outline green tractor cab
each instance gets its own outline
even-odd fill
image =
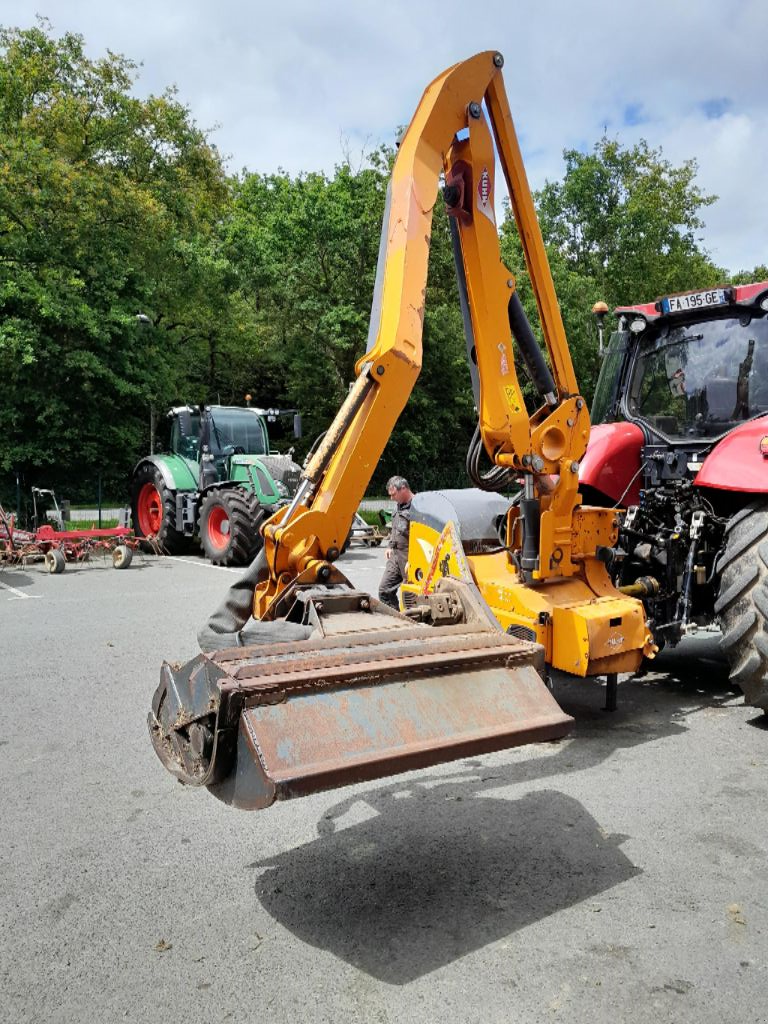
[[[302,472],[289,454],[280,454],[270,448],[267,424],[287,415],[294,415],[294,437],[301,437],[301,420],[297,411],[224,406],[179,406],[169,410],[166,450],[143,458],[133,471],[131,483],[132,522],[137,536],[155,539],[170,555],[185,552],[197,536],[206,555],[215,564],[230,566],[247,565],[261,548],[260,527],[263,521],[294,495]]]

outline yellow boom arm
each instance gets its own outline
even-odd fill
[[[503,84],[501,54],[488,51],[451,67],[429,85],[405,134],[393,168],[384,222],[368,352],[358,361],[356,382],[308,467],[298,493],[290,507],[272,518],[263,532],[269,576],[258,585],[254,598],[254,617],[264,620],[275,616],[285,587],[340,578],[332,566],[398,417],[408,399],[421,368],[423,319],[432,215],[443,173],[449,210],[458,223],[480,384],[480,430],[486,452],[497,465],[512,467],[534,478],[542,473],[559,475],[558,483],[541,518],[541,553],[534,576],[570,575],[571,514],[578,501],[576,469],[589,439],[588,413],[577,387],[552,279]],[[502,262],[494,213],[494,143],[506,181],[538,307],[552,375],[541,360],[544,375],[551,383],[543,405],[531,418],[525,409],[515,369],[509,308],[516,281]]]
[[[205,638],[233,645],[179,666],[164,664],[148,721],[154,749],[169,771],[188,784],[207,786],[222,800],[244,808],[263,808],[278,800],[502,748],[561,738],[572,725],[543,682],[544,662],[580,676],[608,673],[615,694],[616,672],[634,671],[650,648],[642,603],[615,591],[599,555],[616,543],[617,523],[613,509],[578,509],[578,462],[586,447],[590,427],[586,407],[578,393],[554,289],[501,78],[502,57],[489,51],[448,69],[427,88],[400,147],[389,188],[367,352],[358,363],[356,383],[306,469],[295,499],[265,525],[263,551],[209,621]],[[464,554],[452,519],[414,556],[432,559],[402,586],[416,601],[406,616],[395,613],[351,586],[334,565],[361,499],[421,368],[422,334],[431,222],[443,174],[470,359],[477,367],[480,437],[495,466],[525,475],[524,496],[507,510],[506,548]],[[548,366],[525,319],[512,276],[501,260],[493,199],[496,155],[505,176],[534,290],[549,356]],[[514,368],[513,337],[543,401],[529,417]],[[240,631],[252,598],[257,627],[245,640]],[[426,522],[414,520],[412,532],[427,529]]]

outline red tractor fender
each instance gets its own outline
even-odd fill
[[[641,450],[644,442],[642,430],[635,423],[617,422],[592,426],[587,450],[580,466],[579,475],[580,484],[591,487],[615,502],[625,506],[639,503],[640,498],[641,478],[639,473]]]
[[[768,435],[768,417],[764,417],[741,424],[724,437],[704,460],[695,480],[696,486],[730,491],[763,494],[768,493],[768,458],[762,454],[760,441]]]

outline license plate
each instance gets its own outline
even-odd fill
[[[710,290],[682,295],[665,297],[661,301],[662,313],[668,314],[719,306],[728,302],[724,289],[712,289]]]

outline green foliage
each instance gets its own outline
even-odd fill
[[[0,409],[0,469],[23,472],[28,482],[60,480],[63,474],[90,475],[100,469],[122,492],[130,461],[147,442],[150,402],[167,402],[183,377],[178,322],[189,319],[194,300],[203,308],[209,274],[200,264],[228,191],[218,156],[171,92],[142,101],[130,96],[135,66],[115,53],[94,62],[85,57],[83,38],[69,33],[56,40],[42,19],[34,29],[0,29],[0,374],[11,400]],[[137,312],[146,310],[156,326],[148,331],[138,329]]]
[[[701,211],[717,197],[703,193],[695,183],[696,164],[693,159],[676,168],[643,141],[626,150],[616,141],[603,137],[588,154],[572,150],[564,152],[566,170],[562,182],[548,182],[534,198],[581,391],[590,402],[599,369],[596,328],[591,315],[592,304],[602,299],[612,308],[647,301],[664,294],[713,285],[727,278],[726,272],[714,265],[700,244]],[[513,219],[509,215],[502,226],[502,248],[509,266],[519,278],[518,287],[527,310],[534,323],[537,315]]]
[[[354,377],[354,363],[364,350],[376,262],[386,179],[371,167],[354,174],[346,164],[338,168],[332,180],[321,174],[303,174],[293,179],[284,174],[270,175],[245,174],[236,184],[234,198],[223,232],[223,250],[235,271],[239,310],[248,328],[232,356],[229,371],[242,387],[252,393],[256,404],[287,404],[302,409],[307,435],[326,429]]]
[[[763,264],[757,266],[751,271],[741,271],[731,276],[731,282],[734,284],[741,284],[768,280],[768,265]]]
[[[305,432],[298,456],[329,423],[342,403],[365,349],[386,191],[394,151],[382,146],[356,171],[346,162],[329,174],[225,174],[218,154],[172,91],[140,100],[133,93],[137,67],[116,53],[90,61],[80,35],[54,36],[46,21],[30,29],[0,29],[0,364],[5,400],[0,410],[0,490],[13,501],[16,476],[93,502],[99,476],[105,492],[125,495],[130,468],[149,447],[150,416],[180,401],[240,404],[249,392],[255,405],[300,408]],[[563,181],[547,183],[535,199],[580,387],[590,400],[599,367],[591,305],[600,298],[613,307],[726,280],[701,246],[701,211],[714,200],[696,186],[694,160],[676,168],[643,141],[629,150],[604,137],[589,154],[566,151]],[[373,477],[374,491],[394,472],[406,475],[415,489],[465,484],[464,460],[475,419],[447,220],[440,202],[434,216],[424,324],[423,372]],[[535,304],[514,222],[507,216],[501,232],[503,254],[534,325]],[[734,281],[768,277],[767,267],[734,276]]]
[[[365,352],[391,154],[381,149],[366,167],[354,172],[347,163],[338,167],[332,179],[322,174],[270,175],[247,174],[237,183],[232,207],[223,232],[223,249],[236,274],[241,322],[248,325],[239,345],[231,350],[228,368],[241,389],[252,392],[256,405],[280,404],[301,409],[307,443],[328,427],[355,377],[355,363]],[[406,474],[418,486],[462,479],[464,451],[471,435],[471,397],[447,222],[441,209],[434,220],[424,331],[424,372],[392,437],[374,480],[380,487],[393,472]]]
[[[438,203],[433,218],[423,334],[423,368],[410,400],[384,453],[381,468],[375,479],[382,486],[393,472],[405,475],[414,490],[468,486],[464,465],[466,453],[476,422],[447,216],[442,203]]]

